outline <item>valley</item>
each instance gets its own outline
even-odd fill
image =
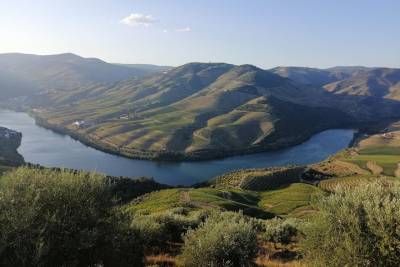
[[[114,176],[137,177],[153,177],[157,182],[173,185],[190,185],[198,183],[229,171],[245,168],[258,168],[299,164],[308,164],[321,161],[347,147],[353,137],[354,130],[329,130],[315,135],[305,142],[297,146],[279,150],[213,160],[190,162],[152,161],[130,159],[107,153],[89,147],[71,138],[36,125],[34,119],[25,113],[6,110],[0,110],[0,125],[19,131],[23,134],[21,145],[18,150],[24,157],[27,162],[48,167],[62,167],[90,171],[94,170]]]
[[[338,94],[323,90],[319,85],[322,80],[313,84],[303,84],[301,78],[295,81],[250,65],[237,66],[221,63],[190,63],[149,77],[126,80],[109,85],[83,87],[72,90],[50,92],[28,101],[30,112],[40,125],[71,136],[97,149],[131,158],[180,161],[187,160],[203,160],[279,149],[295,145],[305,141],[314,134],[331,128],[361,128],[384,121],[390,121],[400,117],[400,103],[391,98],[382,98],[365,94],[355,95],[350,93]],[[335,69],[336,76],[329,74],[326,82],[349,76],[349,70]],[[313,72],[304,74],[312,81]]]
[[[114,82],[78,80],[78,86],[47,90],[37,87],[34,92],[23,92],[1,103],[0,116],[0,128],[1,167],[0,191],[10,202],[6,207],[15,207],[14,199],[35,197],[35,201],[18,201],[18,209],[12,208],[8,212],[32,209],[26,204],[32,202],[36,209],[56,209],[58,216],[64,216],[58,205],[39,206],[49,200],[80,208],[84,198],[99,194],[98,200],[84,202],[110,201],[107,205],[118,218],[110,221],[125,226],[118,230],[125,236],[135,233],[144,240],[137,261],[148,266],[183,266],[190,235],[199,231],[201,238],[207,238],[206,226],[214,221],[227,224],[221,233],[225,235],[226,229],[244,222],[254,234],[252,240],[256,249],[252,261],[259,266],[300,266],[312,258],[308,254],[318,251],[320,242],[315,241],[314,229],[324,226],[319,220],[327,213],[346,221],[354,211],[354,205],[359,199],[388,196],[384,191],[399,188],[400,166],[400,103],[397,99],[397,70],[356,67],[341,67],[320,69],[281,67],[267,71],[250,65],[237,66],[223,63],[190,63],[176,68],[167,67],[112,65],[130,69],[127,77]],[[349,213],[342,213],[343,205],[338,208],[336,201],[349,204]],[[155,73],[138,74],[136,66]],[[69,55],[62,55],[69,60],[88,61]],[[87,216],[84,208],[76,218]],[[27,183],[39,190],[21,186]],[[31,213],[25,212],[14,218],[19,218]],[[110,68],[104,61],[101,66]],[[125,242],[135,242],[136,237]]]

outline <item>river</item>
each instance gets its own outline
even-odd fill
[[[115,176],[141,177],[139,176],[153,177],[157,182],[173,185],[189,185],[206,180],[229,171],[246,168],[258,168],[296,164],[307,164],[319,162],[347,147],[352,139],[354,130],[344,129],[332,129],[314,135],[307,141],[299,145],[276,151],[240,156],[236,156],[223,159],[210,160],[198,162],[165,162],[130,159],[102,152],[87,146],[66,135],[62,135],[36,125],[34,119],[24,113],[7,110],[0,110],[0,126],[19,131],[23,136],[21,145],[18,150],[27,162],[38,164],[48,167],[61,167],[101,172]]]

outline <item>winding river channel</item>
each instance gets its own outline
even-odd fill
[[[354,131],[347,129],[335,129],[324,131],[313,136],[307,141],[299,145],[275,151],[242,156],[236,156],[227,158],[197,162],[162,162],[130,159],[98,151],[79,142],[68,136],[62,135],[36,125],[34,119],[24,113],[7,110],[0,110],[0,125],[23,133],[22,143],[18,150],[24,157],[26,161],[48,167],[61,167],[102,172],[110,175],[119,176],[137,177],[141,176],[152,177],[159,182],[171,185],[189,185],[206,180],[229,171],[246,168],[257,168],[288,165],[293,164],[306,164],[315,163],[323,160],[348,146],[353,137]]]

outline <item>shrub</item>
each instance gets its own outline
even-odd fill
[[[205,266],[203,267],[224,266],[239,267],[254,266],[254,259],[258,251],[257,242],[257,232],[254,225],[241,214],[237,213],[226,212],[210,217],[206,222],[201,224],[196,230],[189,230],[184,239],[184,244],[182,253],[178,258],[178,266],[192,267]]]
[[[89,266],[93,265],[114,266],[143,266],[143,254],[137,232],[130,229],[129,225],[130,219],[120,213],[114,205],[110,191],[110,186],[105,177],[97,174],[77,173],[66,171],[53,171],[42,169],[19,168],[15,172],[7,173],[0,181],[0,266]]]
[[[304,229],[305,238],[301,243],[303,254],[311,266],[399,266],[400,262],[400,187],[394,184],[390,186],[375,183],[353,189],[338,189],[336,193],[319,201],[317,205],[320,211]]]
[[[264,222],[263,227],[263,231],[261,236],[265,241],[269,242],[285,244],[285,245],[290,243],[297,236],[299,232],[298,228],[299,220],[293,219],[285,219],[275,218]]]
[[[197,227],[200,223],[204,221],[208,214],[206,211],[199,211],[188,213],[180,208],[176,209],[156,214],[144,215],[136,215],[133,220],[131,226],[138,231],[141,235],[146,247],[149,248],[157,247],[161,249],[164,249],[168,242],[182,242],[182,235],[186,233],[189,229]]]

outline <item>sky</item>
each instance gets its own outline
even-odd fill
[[[54,54],[70,52],[86,57],[98,57],[108,62],[121,63],[141,63],[176,66],[191,62],[224,62],[236,64],[252,64],[265,68],[280,66],[293,66],[324,67],[352,65],[400,67],[400,0],[199,0],[195,1],[187,0],[0,0],[0,53],[17,52],[39,54]]]

